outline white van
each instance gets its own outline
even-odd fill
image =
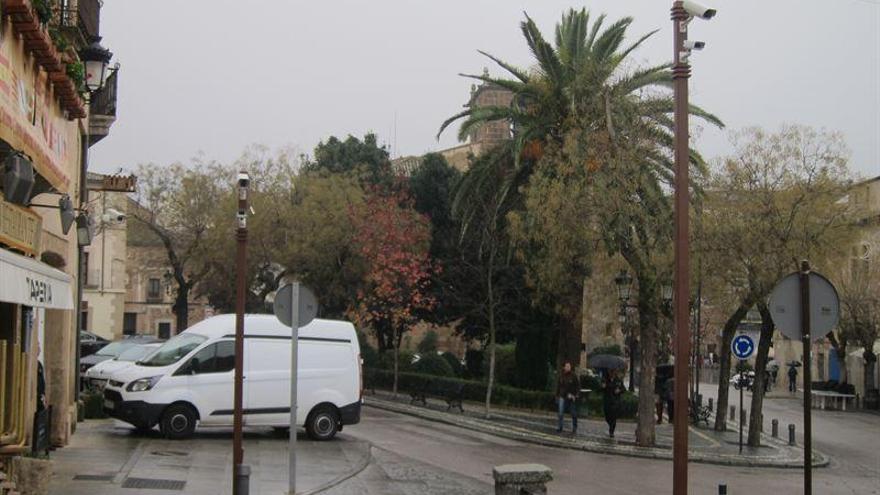
[[[218,315],[196,324],[168,341],[143,360],[110,376],[104,391],[104,409],[112,417],[128,422],[140,429],[149,429],[158,424],[163,434],[170,438],[186,438],[192,434],[196,426],[231,426],[233,422],[233,403],[235,315]],[[316,319],[299,330],[297,410],[297,426],[304,426],[311,439],[330,440],[344,425],[357,424],[360,418],[362,380],[359,345],[354,327],[350,322]],[[243,402],[244,425],[290,428],[290,366],[291,330],[271,315],[245,315]]]

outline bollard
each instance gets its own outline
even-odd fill
[[[497,466],[493,467],[493,477],[495,481],[495,495],[519,495],[523,493],[538,495],[547,495],[546,483],[552,480],[552,470],[546,466],[538,464],[517,464]]]
[[[708,408],[710,412],[713,412],[713,405],[714,405],[712,396],[709,398],[708,399]]]
[[[695,397],[695,401],[698,407],[702,407],[703,403],[703,398],[702,394],[696,394]]]
[[[778,438],[779,433],[778,429],[779,425],[778,419],[773,419],[772,422],[772,433],[771,433],[773,438]]]
[[[728,493],[726,484],[719,484],[718,487],[718,495],[727,495]]]
[[[789,424],[788,426],[789,438],[789,445],[793,446],[796,445],[795,434],[795,425],[793,424]]]
[[[736,407],[734,406],[730,406],[730,410],[729,419],[733,421],[737,420],[736,419]]]

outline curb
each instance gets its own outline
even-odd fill
[[[355,476],[361,473],[369,465],[372,460],[372,452],[373,446],[370,442],[359,440],[367,444],[366,453],[354,469],[335,478],[319,486],[306,491],[300,492],[296,495],[314,495],[335,487]]]
[[[584,451],[612,455],[662,460],[672,460],[672,454],[670,450],[649,447],[601,445],[591,441],[582,441],[568,440],[508,425],[502,428],[473,419],[452,419],[442,412],[417,409],[385,400],[374,398],[365,402],[367,406],[417,417],[436,422],[459,427],[508,439],[521,441],[544,446]],[[729,455],[690,453],[688,460],[699,463],[729,466],[800,469],[804,466],[802,460],[793,460],[777,461],[766,458],[747,458]],[[813,467],[826,467],[829,463],[828,457],[813,450]]]

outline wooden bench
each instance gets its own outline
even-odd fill
[[[811,390],[811,403],[813,408],[818,408],[822,410],[826,410],[826,405],[829,401],[836,405],[839,410],[846,411],[847,402],[850,400],[855,399],[856,395],[852,394],[844,394],[832,391],[816,390]]]
[[[411,399],[410,404],[420,403],[424,406],[427,406],[427,398],[431,396],[443,399],[447,404],[447,412],[454,408],[458,408],[460,412],[464,413],[463,406],[464,384],[460,383],[455,383],[446,385],[442,384],[436,384],[430,380],[426,380],[413,388],[410,392]]]

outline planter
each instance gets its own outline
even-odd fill
[[[12,467],[11,471],[12,477],[12,481],[16,484],[16,489],[19,493],[31,495],[47,495],[49,492],[49,485],[52,474],[52,461],[48,459],[44,459],[28,457],[13,457],[10,462]]]

